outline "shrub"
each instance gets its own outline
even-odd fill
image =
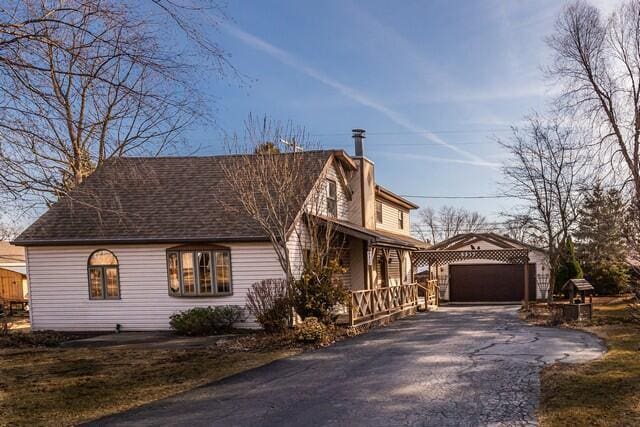
[[[299,280],[295,281],[292,287],[291,296],[292,304],[298,315],[305,319],[309,317],[314,317],[325,323],[329,323],[335,321],[333,314],[334,308],[340,304],[346,304],[348,293],[344,288],[341,281],[336,276],[336,274],[342,273],[346,270],[340,266],[337,261],[331,261],[326,267],[312,268],[307,267]]]
[[[81,333],[83,332],[74,333],[51,331],[34,331],[30,332],[14,331],[9,331],[6,335],[0,336],[0,348],[12,348],[45,347],[57,347],[65,342],[97,335],[93,333]]]
[[[315,317],[307,317],[301,324],[296,326],[296,340],[307,343],[320,343],[325,342],[328,338],[328,334],[327,327]]]
[[[556,285],[555,289],[559,290],[569,279],[580,278],[584,277],[583,271],[576,256],[575,247],[571,238],[568,238],[566,243],[565,250],[562,261],[558,267],[558,270],[556,274]]]
[[[600,295],[617,295],[627,288],[629,283],[629,279],[628,266],[621,262],[616,263],[609,260],[602,260],[586,266],[587,278],[594,287],[596,292]]]
[[[170,317],[170,327],[177,333],[181,335],[195,336],[204,335],[212,335],[231,332],[233,324],[243,319],[243,312],[241,307],[235,306],[210,307],[197,307],[184,311],[175,314]]]
[[[249,312],[263,328],[266,332],[280,332],[288,327],[291,314],[291,304],[288,295],[288,287],[285,280],[279,279],[267,279],[253,284],[247,294],[247,308]]]

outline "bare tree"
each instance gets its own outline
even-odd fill
[[[462,229],[464,233],[468,233],[472,232],[481,231],[487,227],[487,221],[485,217],[476,211],[465,211],[465,220]]]
[[[421,239],[426,242],[437,243],[461,233],[479,232],[487,228],[487,222],[485,217],[479,213],[462,208],[457,208],[450,206],[442,206],[437,213],[434,209],[429,207],[421,209],[418,213],[418,220],[413,225],[413,232]]]
[[[156,155],[180,140],[181,131],[206,112],[202,98],[192,85],[194,64],[191,51],[169,36],[171,27],[185,34],[187,39],[197,42],[197,49],[221,68],[226,61],[223,52],[207,37],[200,37],[190,13],[215,13],[215,4],[193,2],[188,7],[171,1],[131,2],[79,0],[55,1],[25,0],[7,0],[0,5],[0,145],[0,195],[21,206],[49,204],[66,195],[104,162],[114,157],[139,154]]]
[[[622,172],[624,180],[632,183],[635,203],[640,203],[640,0],[632,0],[621,3],[606,20],[597,8],[586,2],[579,0],[566,6],[557,21],[554,34],[548,38],[548,43],[555,53],[555,60],[549,71],[550,77],[561,83],[562,92],[558,100],[558,107],[564,113],[571,113],[581,123],[589,124],[594,132],[597,146],[608,161],[610,172]]]
[[[7,224],[0,222],[0,241],[8,241],[14,238],[17,234],[17,230]]]
[[[546,122],[536,115],[529,118],[528,126],[521,130],[514,127],[512,139],[500,142],[509,154],[503,169],[505,193],[512,196],[521,202],[512,214],[516,220],[526,219],[530,234],[541,241],[549,252],[552,283],[563,255],[563,250],[578,216],[577,210],[579,205],[586,175],[587,162],[578,144],[574,131],[555,119]],[[552,288],[549,297],[554,292]]]
[[[288,281],[296,277],[301,265],[327,266],[328,262],[337,257],[342,249],[342,242],[338,239],[327,212],[326,195],[330,190],[327,186],[324,168],[327,158],[323,152],[308,150],[315,147],[304,129],[290,124],[282,124],[266,118],[260,119],[250,116],[246,123],[245,135],[242,140],[235,136],[226,141],[233,158],[224,164],[225,179],[234,195],[234,203],[226,206],[228,213],[241,212],[249,215],[269,238]]]
[[[501,225],[501,232],[513,239],[536,246],[546,246],[543,241],[540,240],[540,235],[536,233],[534,227],[532,227],[532,219],[526,214],[505,213],[508,219]]]
[[[419,209],[418,213],[418,217],[416,221],[412,223],[412,231],[416,237],[427,243],[435,243],[438,241],[436,236],[438,231],[438,229],[435,210],[430,207]]]

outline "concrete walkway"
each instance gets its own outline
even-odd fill
[[[599,357],[605,352],[601,342],[592,335],[565,329],[531,327],[518,320],[515,307],[447,307],[435,312],[420,314],[331,347],[283,360],[162,401],[97,421],[93,425],[276,426],[425,426],[534,425],[539,391],[539,372],[545,364],[560,361],[579,364]]]

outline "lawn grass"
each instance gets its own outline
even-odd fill
[[[240,349],[234,350],[213,348],[168,350],[114,348],[74,348],[0,349],[0,425],[71,425],[128,409],[187,390],[206,383],[243,371],[263,365],[277,359],[298,353],[302,349],[293,347]]]
[[[541,399],[539,411],[540,424],[544,426],[640,426],[640,325],[631,322],[626,311],[627,304],[623,302],[611,304],[595,304],[594,309],[594,316],[592,324],[574,326],[600,336],[605,340],[608,350],[603,358],[583,365],[556,364],[544,370],[541,379]]]

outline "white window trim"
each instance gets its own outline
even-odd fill
[[[166,250],[167,282],[169,296],[180,298],[224,297],[233,295],[232,258],[230,249],[217,249],[205,248],[199,249],[195,248],[183,249],[178,248],[174,249],[170,249]],[[211,285],[212,289],[211,293],[203,293],[200,291],[199,268],[197,261],[197,252],[206,252],[210,253],[211,265]],[[219,292],[218,288],[216,266],[218,253],[227,253],[229,262],[229,291]],[[195,293],[184,293],[182,258],[182,253],[192,253],[193,260]],[[179,291],[174,293],[171,288],[170,275],[170,258],[171,254],[176,254],[178,261],[178,271]]]

